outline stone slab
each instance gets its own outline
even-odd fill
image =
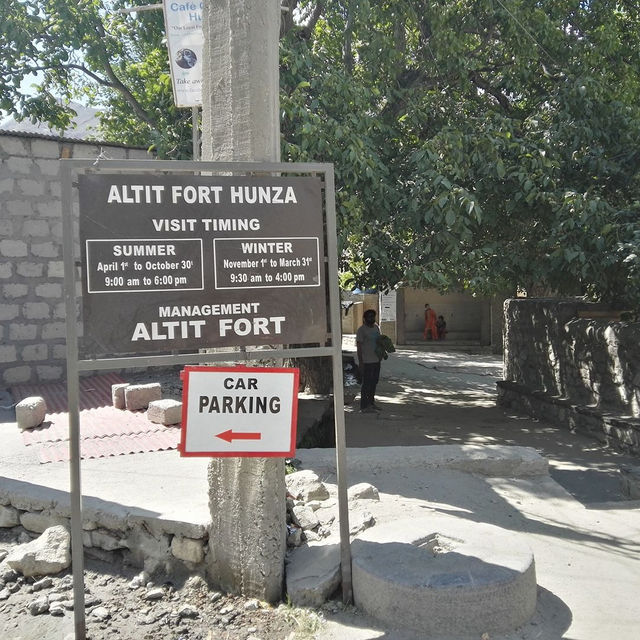
[[[115,408],[120,409],[125,409],[126,406],[125,401],[125,389],[129,386],[129,383],[119,383],[117,384],[113,384],[111,388],[112,390],[112,403]]]
[[[352,544],[353,593],[355,605],[386,624],[404,627],[428,636],[446,632],[454,637],[465,636],[479,637],[484,633],[497,633],[513,630],[529,620],[536,610],[537,588],[533,552],[520,536],[497,527],[433,513],[427,517],[400,520],[370,529]]]
[[[161,399],[162,393],[160,383],[148,383],[150,384],[131,385],[127,386],[124,391],[125,397],[125,405],[127,410],[133,411],[147,408],[150,402]]]
[[[287,560],[286,573],[286,589],[288,598],[295,606],[310,606],[314,607],[322,605],[340,585],[340,547],[338,543],[299,547]]]
[[[147,417],[152,423],[162,424],[166,426],[180,423],[182,419],[182,402],[172,399],[164,399],[160,400],[154,400],[150,402],[147,411]]]

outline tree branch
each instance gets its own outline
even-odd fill
[[[308,39],[313,31],[318,21],[322,15],[324,11],[326,2],[323,0],[318,0],[317,4],[311,17],[307,23],[304,27],[303,32],[304,37]]]
[[[326,0],[318,0],[306,24],[301,25],[299,35],[301,39],[309,40],[313,31],[325,8]],[[297,26],[294,20],[294,10],[297,8],[299,0],[284,0],[283,6],[289,10],[283,12],[281,17],[280,38],[284,37],[290,30]]]
[[[132,108],[135,114],[153,130],[157,130],[157,126],[154,120],[152,120],[136,99],[131,92],[120,80],[112,68],[108,55],[101,43],[96,49],[107,76],[111,82],[109,86],[120,93]],[[97,33],[101,39],[106,37],[106,33],[102,24],[98,24],[96,28]]]
[[[283,38],[295,25],[293,14],[298,4],[298,0],[285,0],[282,5],[286,10],[281,10],[281,17],[279,38]]]
[[[353,73],[354,61],[352,48],[353,32],[353,24],[354,20],[353,16],[352,3],[350,2],[346,6],[347,16],[345,24],[345,28],[343,44],[343,62],[346,74],[350,77]]]
[[[505,111],[509,111],[511,108],[511,104],[506,96],[498,90],[492,86],[476,72],[473,71],[469,73],[469,80],[477,87],[481,89],[493,97]]]
[[[102,86],[115,88],[109,81],[101,77],[83,65],[72,63],[67,64],[44,65],[29,67],[21,71],[26,75],[30,73],[36,73],[41,71],[60,70],[76,70],[88,76]]]

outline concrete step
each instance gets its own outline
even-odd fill
[[[425,341],[421,338],[419,339],[407,339],[404,344],[407,346],[420,346],[421,349],[442,351],[473,347],[482,348],[480,341],[465,340],[449,341],[451,340],[435,341]]]
[[[427,638],[445,631],[453,637],[470,636],[479,638],[483,633],[493,634],[512,631],[528,621],[536,611],[537,589],[533,552],[518,535],[497,527],[460,518],[433,513],[426,517],[400,520],[370,529],[352,543],[352,569],[354,602],[357,606],[385,624],[410,629]]]
[[[461,338],[461,332],[449,334],[445,340],[435,340],[425,341],[422,335],[414,332],[406,335],[404,343],[397,343],[396,346],[420,346],[426,349],[443,351],[448,350],[456,350],[468,348],[486,348],[481,343],[479,334],[472,334],[470,338]],[[342,347],[344,351],[351,352],[356,351],[356,345],[355,334],[343,334],[342,341]],[[487,345],[486,349],[491,349]]]
[[[444,342],[459,342],[459,341],[480,343],[480,333],[473,331],[452,331],[447,332]],[[425,341],[422,332],[408,332],[405,334],[407,340],[415,341],[419,343],[430,342],[432,341]]]

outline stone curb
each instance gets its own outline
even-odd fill
[[[499,477],[524,477],[550,474],[548,460],[529,447],[494,445],[435,445],[416,447],[391,447],[347,448],[347,468],[349,472],[410,467],[419,467],[427,470],[448,469]],[[321,468],[335,472],[335,449],[298,450],[297,457],[301,462],[302,468]]]
[[[498,391],[498,404],[505,407],[524,407],[531,416],[551,422],[566,429],[575,430],[596,439],[607,446],[636,455],[640,452],[640,418],[608,413],[592,407],[576,404],[569,399],[556,397],[539,390],[533,390],[523,385],[509,381],[501,380],[496,383]]]
[[[129,554],[134,565],[143,567],[151,572],[157,569],[167,573],[206,572],[205,556],[207,551],[210,523],[190,523],[156,517],[150,512],[135,507],[125,506],[88,496],[83,496],[83,541],[86,549],[108,552],[120,549]],[[20,524],[30,531],[37,532],[45,526],[60,524],[70,529],[70,497],[67,492],[6,478],[0,478],[0,516],[5,528]]]

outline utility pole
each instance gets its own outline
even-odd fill
[[[278,58],[280,13],[280,0],[210,0],[204,3],[203,14],[204,47],[202,133],[202,160],[207,161],[280,161],[279,100],[279,62]],[[225,590],[273,602],[281,599],[284,576],[284,558],[286,547],[286,508],[283,458],[213,458],[208,469],[209,500],[212,522],[209,544],[209,578]]]

